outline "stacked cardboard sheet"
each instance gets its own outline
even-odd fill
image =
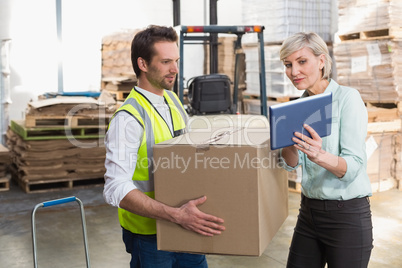
[[[336,61],[337,77],[339,84],[355,88],[359,91],[364,101],[369,102],[373,102],[394,103],[399,101],[401,96],[402,70],[401,48],[402,44],[401,40],[389,39],[379,39],[377,40],[366,40],[343,42],[334,44],[334,53]]]
[[[66,98],[42,99],[28,104],[25,120],[12,120],[7,135],[7,142],[12,158],[12,163],[11,169],[13,177],[25,192],[31,192],[67,189],[84,185],[97,185],[103,183],[104,165],[105,158],[104,137],[109,121],[115,109],[113,105],[109,106],[104,102],[90,98],[86,99],[71,97]]]
[[[67,179],[70,178],[99,178],[103,177],[104,171],[105,149],[103,145],[103,139],[90,139],[75,141],[66,139],[46,140],[25,140],[9,128],[7,135],[9,146],[12,152],[13,162],[18,170],[18,179],[26,182],[30,181]]]

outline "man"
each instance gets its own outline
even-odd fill
[[[203,267],[207,267],[205,255],[166,252],[157,250],[156,237],[156,219],[171,221],[180,225],[184,228],[206,236],[219,235],[224,229],[223,220],[217,217],[203,213],[196,207],[207,201],[205,196],[188,202],[179,208],[171,207],[154,200],[154,191],[152,167],[152,145],[182,134],[185,130],[187,115],[176,95],[171,90],[174,84],[178,69],[179,54],[177,44],[177,34],[172,27],[151,26],[136,34],[132,42],[131,53],[132,64],[138,80],[138,85],[131,92],[123,104],[116,112],[110,123],[105,140],[106,149],[104,197],[107,203],[118,207],[120,225],[123,227],[123,238],[127,252],[133,255],[129,267]]]

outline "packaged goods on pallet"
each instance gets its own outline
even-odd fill
[[[402,42],[398,40],[386,38],[388,39],[369,40],[342,42],[334,44],[334,52],[336,63],[337,73],[337,77],[339,84],[356,88],[360,93],[364,101],[369,102],[396,103],[401,99],[402,71]]]
[[[392,142],[392,151],[394,158],[392,169],[392,173],[393,177],[397,180],[399,190],[402,190],[402,135],[400,132],[393,135]]]
[[[102,59],[101,77],[101,86],[102,90],[106,90],[111,92],[117,101],[123,101],[127,96],[131,90],[137,83],[137,79],[132,67],[131,58],[131,43],[133,38],[138,31],[139,30],[126,30],[106,36],[102,39],[102,51],[101,55]]]
[[[117,108],[115,99],[105,92],[97,99],[91,97],[69,96],[59,96],[55,98],[39,98],[38,100],[29,102],[25,114],[25,127],[58,127],[62,126],[67,127],[99,127],[99,125],[108,125],[110,117],[111,117]]]
[[[266,71],[265,75],[266,81],[266,89],[267,97],[280,98],[285,96],[291,98],[300,96],[302,92],[296,89],[288,78],[285,73],[285,67],[279,56],[280,45],[264,45],[265,65]],[[244,48],[246,60],[246,84],[247,88],[244,93],[248,95],[260,96],[259,62],[259,52],[257,46],[248,46]]]
[[[331,0],[323,0],[319,1],[313,0],[273,0],[269,1],[263,0],[242,0],[243,23],[251,25],[265,25],[264,36],[264,42],[273,43],[280,43],[287,37],[297,32],[304,31],[313,31],[317,33],[327,42],[332,42],[332,31],[331,27],[332,23],[332,13],[333,5]],[[252,35],[245,35],[243,39],[245,43],[257,43],[257,37]]]
[[[0,145],[0,191],[4,191],[9,190],[9,182],[10,178],[8,176],[8,171],[11,160],[10,153],[8,148],[1,144]]]
[[[218,73],[226,74],[230,79],[232,83],[234,82],[235,62],[236,53],[235,48],[235,43],[238,37],[234,36],[219,36],[218,39]],[[237,51],[240,55],[239,54],[240,59],[238,63],[239,65],[239,74],[238,81],[240,90],[245,88],[245,79],[244,72],[245,70],[244,53],[243,51]],[[210,53],[209,46],[205,46],[205,52],[204,73],[210,73]]]
[[[398,0],[338,0],[338,14],[339,12],[338,22],[339,36],[342,41],[353,39],[360,39],[374,37],[382,32],[387,32],[387,35],[393,36],[394,34],[398,34],[400,26],[402,25],[402,18],[400,15],[402,11],[402,1]]]
[[[396,187],[397,182],[394,177],[394,165],[393,140],[395,135],[397,135],[397,132],[384,132],[380,133],[368,133],[368,137],[366,141],[367,155],[368,159],[367,164],[367,171],[372,187],[372,192],[378,192],[388,190]]]
[[[36,130],[36,135],[26,136],[20,135],[21,129],[28,131],[22,123],[13,121],[7,133],[7,141],[12,158],[11,172],[14,179],[26,193],[42,191],[68,189],[85,184],[89,185],[99,184],[103,182],[105,151],[102,135],[89,135],[81,139],[75,136],[68,136],[60,134],[62,132],[51,128],[44,130],[41,128]],[[20,129],[16,129],[18,125]]]
[[[29,102],[26,113],[25,120],[11,120],[9,129],[7,133],[7,142],[12,158],[11,172],[13,178],[26,193],[32,192],[67,189],[85,185],[95,185],[103,183],[104,165],[105,158],[104,137],[111,117],[116,109],[116,101],[109,95],[102,93],[98,99],[86,97],[59,97],[46,99],[40,96],[39,100]]]
[[[128,30],[119,32],[106,36],[102,40],[102,68],[101,72],[102,78],[115,77],[129,76],[130,77],[135,76],[132,66],[131,61],[131,43],[133,38],[138,31],[139,30]]]

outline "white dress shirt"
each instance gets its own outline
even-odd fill
[[[138,150],[141,143],[144,131],[143,128],[133,116],[125,112],[118,112],[111,122],[105,137],[106,157],[105,164],[106,172],[104,176],[105,180],[103,195],[106,202],[112,206],[119,207],[120,202],[128,193],[136,188],[133,182],[132,178],[135,170]],[[171,114],[163,96],[160,96],[135,86],[135,89],[146,97],[157,110],[167,123],[171,132],[173,131]]]

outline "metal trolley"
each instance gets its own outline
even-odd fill
[[[75,201],[79,204],[80,207],[82,226],[84,243],[86,259],[87,268],[91,267],[90,266],[90,263],[88,245],[85,217],[84,209],[82,201],[74,196],[70,196],[72,197],[68,197],[60,199],[52,200],[37,204],[34,208],[32,212],[32,233],[33,251],[34,267],[37,268],[38,266],[37,258],[36,239],[36,232],[35,215],[38,208],[43,207],[48,207],[67,203]]]

